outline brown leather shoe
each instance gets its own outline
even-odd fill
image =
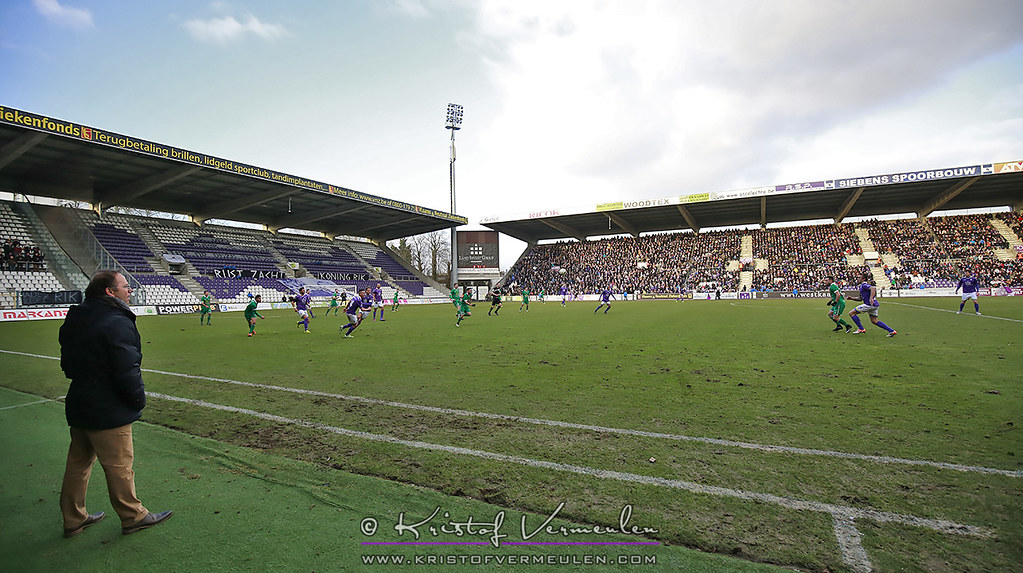
[[[68,538],[73,537],[81,533],[85,528],[94,524],[102,520],[105,516],[105,512],[98,512],[93,514],[89,514],[85,522],[76,528],[70,529],[64,529],[63,537]]]
[[[171,517],[173,513],[171,510],[158,513],[149,513],[143,518],[135,524],[122,528],[122,535],[128,535],[136,532],[159,524]]]

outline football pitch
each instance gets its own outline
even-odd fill
[[[738,558],[712,561],[719,571],[755,570],[757,562],[817,571],[1006,571],[1023,569],[1023,441],[1016,426],[1023,412],[1023,299],[984,298],[980,315],[955,313],[959,298],[883,298],[880,318],[900,333],[891,339],[865,319],[863,336],[834,332],[822,300],[614,302],[610,312],[594,314],[597,302],[531,301],[528,313],[509,300],[496,318],[481,301],[457,329],[452,305],[405,306],[382,322],[366,320],[348,340],[337,332],[344,319],[319,309],[307,335],[297,327],[293,311],[268,311],[250,339],[240,313],[215,314],[212,326],[199,326],[198,315],[139,317],[148,403],[142,420],[249,452],[260,451],[313,468],[322,494],[338,501],[370,495],[378,512],[372,520],[319,518],[356,552],[410,556],[421,550],[439,558],[466,556],[492,559],[470,571],[497,567],[511,549],[546,556],[589,556],[596,550],[660,560],[620,564],[652,570],[680,570],[680,547]],[[3,387],[55,400],[68,390],[58,365],[57,320],[0,324]],[[413,502],[383,487],[336,489],[363,475],[415,486],[440,500]],[[32,509],[57,516],[55,492]],[[494,511],[508,510],[507,522],[494,533]],[[186,481],[180,489],[203,488],[203,480]],[[426,521],[415,532],[394,525]],[[89,510],[110,509],[100,496]],[[212,486],[206,494],[214,499],[225,494]],[[313,561],[316,570],[342,569]],[[91,489],[103,490],[98,472]]]

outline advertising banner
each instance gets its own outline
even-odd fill
[[[80,304],[83,302],[83,293],[80,291],[61,291],[53,292],[31,291],[20,291],[21,306],[63,305]]]
[[[457,259],[458,268],[495,269],[499,268],[499,235],[497,231],[456,231]]]
[[[31,309],[18,309],[4,310],[0,311],[0,321],[12,321],[64,319],[68,310],[67,308],[50,308],[37,310]]]
[[[171,159],[181,162],[320,192],[333,194],[360,201],[409,212],[413,212],[464,224],[469,221],[464,217],[400,201],[392,200],[332,185],[246,164],[148,141],[124,135],[7,107],[0,106],[0,122],[29,128],[48,133],[64,136],[147,155]]]

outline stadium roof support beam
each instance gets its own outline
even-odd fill
[[[760,212],[761,212],[759,225],[761,229],[765,229],[767,221],[767,197],[761,197],[760,206],[761,207]]]
[[[619,215],[612,213],[608,213],[608,217],[621,228],[637,239],[639,236],[639,232],[636,227]]]
[[[921,218],[927,217],[931,213],[955,197],[964,190],[968,188],[981,178],[976,176],[956,184],[946,190],[933,198],[921,207],[917,214]]]
[[[693,231],[695,233],[699,233],[700,227],[695,218],[688,209],[681,205],[677,205],[676,208]]]
[[[579,231],[567,225],[552,220],[544,219],[539,219],[539,221],[557,230],[582,242],[586,240],[586,236]]]
[[[44,133],[28,131],[18,137],[0,149],[0,170],[27,152],[47,138],[49,136]]]
[[[98,201],[104,201],[111,203],[123,204],[170,184],[201,170],[200,166],[189,166],[178,166],[117,188],[106,190],[98,190],[96,193]]]
[[[842,205],[837,213],[833,217],[836,224],[840,223],[848,214],[864,191],[865,187],[859,187],[851,193]]]
[[[310,223],[334,216],[341,216],[363,210],[369,207],[368,204],[346,209],[328,210],[316,212],[312,214],[297,214],[287,217],[283,217],[272,223],[268,223],[268,229],[274,232],[282,228],[289,228]]]
[[[239,211],[254,204],[262,203],[293,194],[298,191],[291,189],[282,190],[275,189],[258,194],[249,195],[241,199],[232,199],[219,202],[208,206],[201,212],[193,214],[193,219],[198,222],[213,218],[224,218],[232,213]]]

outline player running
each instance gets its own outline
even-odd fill
[[[455,326],[458,327],[463,318],[471,316],[469,306],[475,306],[475,304],[470,302],[472,298],[472,290],[467,287],[461,300],[457,320]]]
[[[344,332],[345,328],[349,330],[343,335],[347,338],[354,338],[352,333],[358,326],[361,319],[360,315],[361,311],[362,301],[360,295],[363,291],[360,291],[352,296],[347,303],[346,312],[348,323],[339,327],[339,333]]]
[[[529,309],[529,291],[524,288],[521,290],[521,294],[522,300],[520,306],[519,312],[521,312],[524,307],[527,313]]]
[[[562,285],[560,289],[561,303],[561,307],[566,307],[566,304],[568,296],[568,290],[567,286]]]
[[[258,313],[257,309],[258,305],[261,301],[261,295],[255,295],[247,305],[244,311],[244,315],[249,329],[248,337],[252,337],[255,331],[256,317],[262,319],[266,318]]]
[[[304,330],[307,334],[309,331],[309,317],[310,319],[309,307],[311,303],[311,296],[306,291],[304,287],[300,287],[299,291],[299,295],[294,298],[294,308],[301,318],[297,321],[297,325],[304,325]]]
[[[370,315],[373,307],[373,302],[369,288],[363,288],[359,293],[361,300],[360,315],[359,319],[360,323],[366,316]]]
[[[203,318],[206,318],[205,325],[210,325],[210,321],[212,316],[212,299],[210,290],[205,290],[202,297],[200,299],[200,325],[203,325]]]
[[[375,288],[371,292],[372,298],[373,320],[377,320],[376,316],[378,308],[380,313],[380,321],[384,321],[383,314],[384,316],[384,304],[382,291],[380,283],[377,283]]]
[[[499,311],[503,306],[501,297],[501,293],[499,289],[496,289],[490,293],[491,307],[488,311],[488,316],[491,316],[491,312],[494,316],[499,316]]]
[[[396,312],[398,310],[399,306],[399,291],[395,288],[393,299],[392,308],[392,312]]]
[[[836,325],[833,331],[842,331],[843,325],[847,334],[853,327],[841,318],[845,310],[846,302],[844,294],[833,277],[829,277],[831,282],[828,288],[831,297],[827,304],[830,308],[828,312],[829,317]]]
[[[606,305],[605,314],[611,309],[610,299],[615,298],[615,297],[612,291],[608,289],[606,289],[601,292],[601,302],[598,306],[594,311],[595,314],[600,308]]]
[[[858,286],[859,296],[850,296],[850,300],[858,300],[863,302],[850,312],[850,316],[857,326],[858,330],[852,332],[852,334],[863,334],[866,332],[858,316],[861,313],[867,313],[872,323],[888,332],[887,337],[894,337],[898,332],[879,320],[877,315],[880,303],[877,299],[877,291],[876,286],[870,284],[870,273],[863,273],[863,282]]]
[[[975,309],[976,315],[980,315],[978,295],[979,293],[979,282],[975,272],[970,271],[967,275],[961,278],[955,290],[956,294],[962,287],[961,303],[959,309],[955,314],[961,314],[967,300],[972,299]]]

